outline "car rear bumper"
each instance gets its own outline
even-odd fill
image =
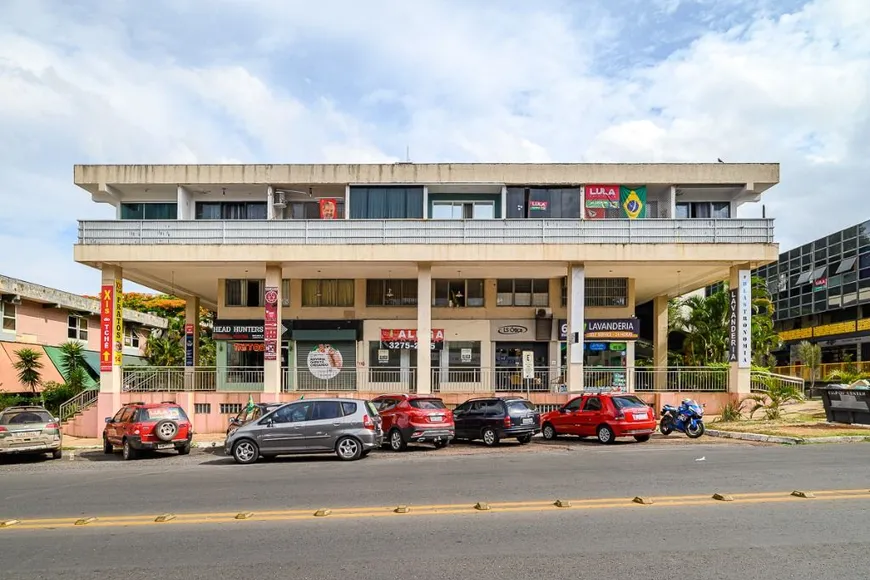
[[[432,442],[440,440],[451,440],[455,438],[455,429],[442,427],[436,428],[418,426],[407,429],[403,434],[407,442]]]
[[[646,421],[644,422],[638,422],[613,425],[614,432],[617,437],[640,436],[645,435],[649,435],[655,432],[657,425],[656,421]]]
[[[136,450],[145,450],[145,451],[177,449],[190,445],[192,440],[192,436],[167,442],[162,441],[146,442],[141,441],[141,437],[131,436],[128,439],[132,448]]]
[[[507,438],[520,437],[530,435],[535,435],[541,431],[540,425],[524,425],[522,426],[516,426],[503,429],[501,436],[503,438]]]
[[[25,453],[42,453],[55,451],[61,448],[61,441],[35,443],[31,445],[20,445],[12,447],[0,447],[0,455],[9,455]]]

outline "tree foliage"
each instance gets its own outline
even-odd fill
[[[709,296],[694,295],[679,301],[669,308],[669,327],[685,334],[683,360],[689,366],[707,366],[713,363],[728,363],[729,339],[729,316],[730,312],[728,287],[724,287]],[[764,280],[753,276],[751,297],[752,311],[751,337],[754,363],[758,366],[768,366],[770,353],[780,347],[781,340],[775,331],[773,321],[774,308]]]
[[[129,309],[165,318],[168,322],[168,328],[161,332],[152,332],[145,344],[145,357],[152,366],[181,366],[184,362],[184,346],[183,348],[186,303],[184,299],[166,294],[152,294],[131,292],[123,294],[123,306]],[[199,344],[199,364],[203,366],[211,366],[215,364],[215,346],[211,336],[214,317],[213,312],[200,307],[199,316],[200,339]]]
[[[808,341],[803,341],[797,346],[796,353],[798,358],[804,366],[808,368],[810,372],[810,388],[813,387],[822,363],[822,352],[821,345],[817,344],[813,344]]]
[[[36,394],[38,389],[42,382],[41,375],[41,370],[43,367],[41,360],[43,354],[31,348],[21,348],[16,353],[17,360],[13,366],[18,372],[18,379],[21,384],[30,388],[32,393]]]

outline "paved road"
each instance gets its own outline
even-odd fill
[[[219,453],[196,451],[187,457],[167,456],[127,462],[95,452],[79,455],[77,459],[0,465],[0,519],[17,518],[280,509],[490,501],[518,501],[615,497],[777,491],[788,489],[847,489],[867,487],[870,480],[870,444],[799,446],[791,447],[706,444],[678,445],[631,444],[607,447],[573,441],[558,448],[535,445],[521,451],[489,452],[460,456],[427,450],[403,454],[377,453],[361,461],[346,464],[331,457],[290,458],[241,467]]]
[[[485,514],[434,517],[257,523],[250,522],[213,526],[159,526],[125,529],[80,528],[64,531],[0,531],[0,563],[4,580],[56,580],[72,578],[192,580],[222,578],[318,580],[453,580],[522,578],[624,580],[628,578],[689,578],[693,580],[793,580],[797,578],[836,580],[865,578],[870,565],[870,539],[867,534],[867,501],[818,502],[809,499],[796,510],[793,504],[734,505],[728,504],[671,509],[653,506],[588,512],[552,511],[545,514]]]

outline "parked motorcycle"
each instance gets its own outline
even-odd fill
[[[704,412],[703,407],[691,399],[684,399],[679,407],[675,407],[671,405],[665,405],[662,410],[662,416],[659,427],[660,431],[663,435],[668,435],[674,431],[684,432],[690,438],[699,438],[704,434],[705,428],[702,417]]]

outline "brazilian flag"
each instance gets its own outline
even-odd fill
[[[246,411],[249,412],[253,410],[255,406],[255,404],[252,395],[249,395],[249,399],[246,407]]]
[[[634,188],[620,186],[620,205],[626,217],[633,219],[645,218],[647,211],[647,190],[645,186]]]

